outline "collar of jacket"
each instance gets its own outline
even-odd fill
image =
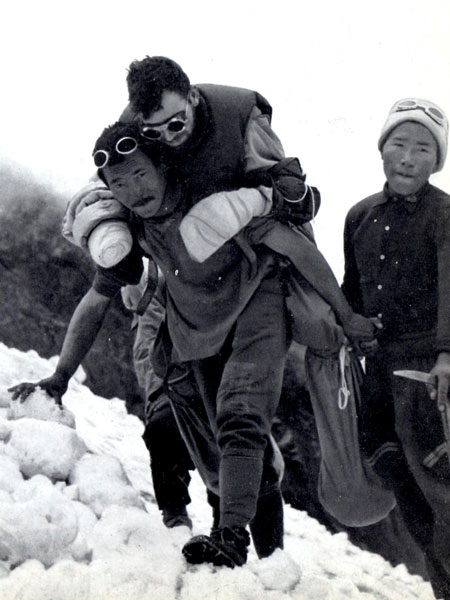
[[[378,200],[374,204],[374,206],[382,205],[390,201],[403,201],[411,207],[415,208],[421,199],[425,196],[428,191],[430,186],[429,182],[425,183],[425,185],[415,194],[407,197],[403,196],[399,196],[394,194],[390,192],[387,181],[383,187],[383,191]]]

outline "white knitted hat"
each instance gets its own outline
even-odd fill
[[[396,102],[391,109],[387,119],[382,129],[378,144],[378,148],[381,152],[387,138],[394,128],[406,121],[413,121],[424,125],[430,132],[436,140],[438,148],[438,154],[435,172],[439,171],[443,168],[446,158],[448,143],[448,134],[449,124],[446,116],[442,109],[432,102],[428,100],[416,98],[406,98]]]

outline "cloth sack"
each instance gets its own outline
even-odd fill
[[[337,355],[324,357],[307,350],[305,357],[306,376],[318,433],[321,452],[321,461],[318,485],[318,493],[320,501],[326,511],[344,525],[351,527],[361,527],[371,525],[385,518],[395,506],[395,498],[392,492],[383,487],[380,481],[363,456],[360,449],[358,425],[358,410],[360,403],[360,387],[363,375],[362,367],[357,357],[343,346]]]
[[[331,308],[315,290],[303,278],[291,276],[288,281],[287,307],[290,313],[294,340],[307,346],[305,357],[306,384],[313,408],[321,451],[321,460],[318,484],[319,499],[325,509],[342,524],[351,527],[361,527],[375,523],[386,517],[395,505],[395,498],[392,492],[382,487],[381,481],[363,457],[360,447],[358,421],[358,414],[360,402],[360,386],[364,375],[360,362],[355,354],[346,349],[346,338]]]

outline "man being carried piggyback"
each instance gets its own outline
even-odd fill
[[[366,357],[366,376],[363,389],[362,422],[363,449],[385,482],[395,492],[396,500],[411,534],[425,554],[427,566],[436,597],[450,599],[450,464],[449,413],[439,411],[436,399],[446,400],[450,377],[450,196],[428,182],[430,175],[442,169],[446,158],[448,138],[448,121],[443,111],[431,101],[408,97],[394,104],[383,127],[378,144],[387,181],[382,191],[356,204],[348,213],[344,232],[345,266],[343,290],[353,309],[368,317],[378,318],[382,325],[378,338],[379,347],[375,355]],[[434,385],[429,389],[422,383],[394,375],[396,370],[412,370],[430,373]]]
[[[246,528],[251,527],[258,513],[265,513],[264,536],[268,541],[257,555],[266,556],[283,544],[283,510],[274,450],[270,439],[271,423],[279,400],[286,353],[291,339],[285,301],[286,259],[266,246],[251,247],[244,237],[233,237],[255,214],[298,224],[308,222],[317,210],[318,191],[307,186],[299,162],[279,177],[278,164],[285,164],[282,146],[270,127],[270,106],[257,92],[212,85],[193,87],[178,65],[163,57],[148,58],[131,66],[128,79],[132,107],[131,124],[118,123],[104,131],[97,142],[94,154],[97,166],[109,189],[96,183],[83,190],[69,207],[65,227],[70,234],[76,216],[83,216],[85,207],[100,198],[115,198],[132,213],[133,249],[111,270],[99,268],[92,288],[79,307],[85,314],[81,320],[77,308],[75,322],[91,323],[89,327],[70,326],[57,368],[66,383],[100,325],[110,300],[125,284],[136,283],[141,275],[141,255],[145,251],[162,270],[167,286],[167,322],[176,362],[191,364],[219,452],[220,526],[210,535],[188,541],[183,551],[188,562],[205,562],[232,567],[246,563],[249,538]],[[224,237],[214,241],[216,251],[202,264],[193,260],[181,238],[180,225],[189,210],[203,198],[218,195],[245,197],[238,205],[244,209]],[[296,236],[296,243],[311,260],[299,261],[303,277],[311,276],[340,316],[344,331],[363,341],[371,341],[374,335],[372,322],[354,314],[344,299],[329,268],[312,242]],[[151,147],[143,148],[142,138],[153,139]],[[87,330],[91,332],[87,340],[79,340]]]
[[[141,136],[153,144],[161,162],[170,169],[193,203],[216,192],[235,190],[245,185],[253,187],[247,175],[267,171],[286,157],[281,143],[271,127],[272,108],[265,98],[255,91],[235,87],[212,84],[191,85],[189,78],[177,63],[164,56],[148,56],[141,60],[132,62],[129,68],[127,79],[130,102],[120,117],[121,122],[133,122],[139,125]],[[290,173],[288,189],[271,197],[274,212],[306,222],[313,218],[319,207],[320,197],[318,190],[307,185],[301,168],[298,162],[298,169]],[[70,237],[75,213],[80,211],[84,205],[112,196],[103,182],[97,179],[82,189],[70,203],[64,229]]]

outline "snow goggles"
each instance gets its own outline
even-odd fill
[[[141,135],[146,138],[152,140],[159,140],[167,130],[172,133],[180,133],[185,129],[187,122],[187,108],[189,100],[187,100],[184,110],[177,113],[164,122],[158,125],[147,125],[143,124],[141,127]]]
[[[136,139],[132,137],[126,136],[117,141],[115,147],[115,151],[119,154],[123,155],[127,155],[133,153],[138,147],[138,143]],[[106,167],[110,159],[110,154],[107,150],[98,149],[93,155],[94,163],[97,168],[102,168]]]
[[[406,99],[398,102],[391,111],[392,113],[397,112],[412,110],[422,110],[426,114],[433,120],[438,124],[443,126],[446,118],[442,111],[432,104],[425,101],[419,101],[412,99]]]

